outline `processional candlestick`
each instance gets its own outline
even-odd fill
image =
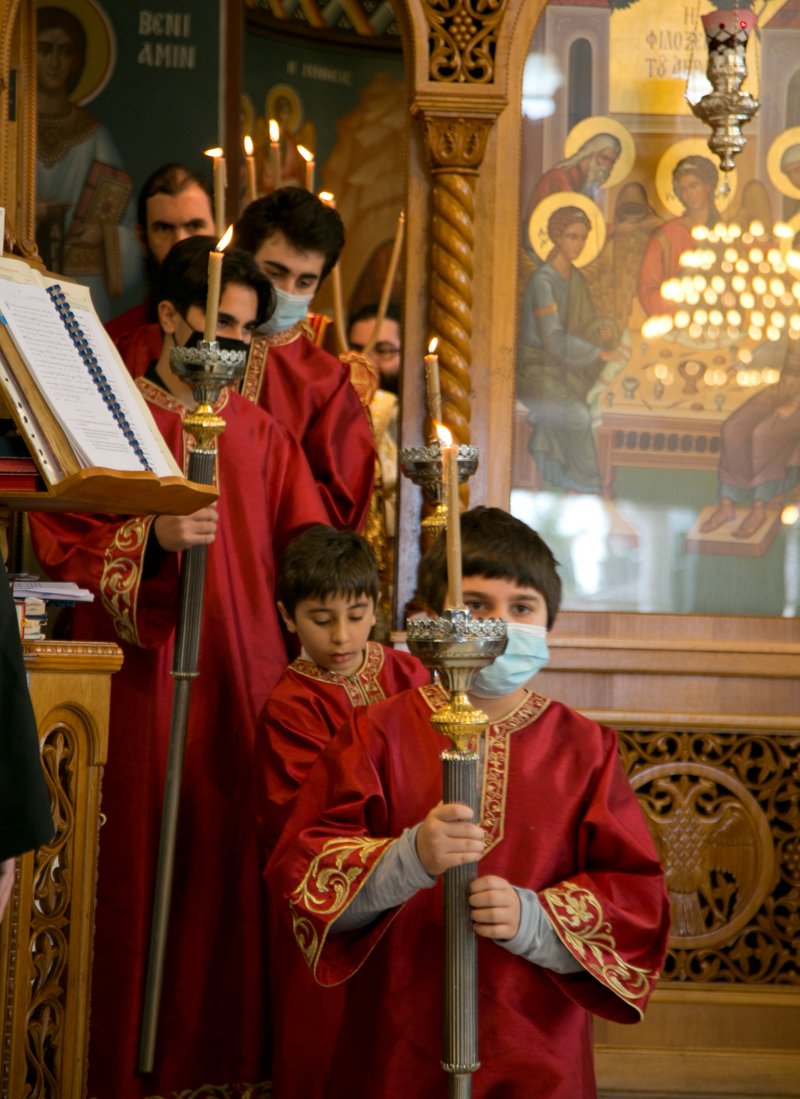
[[[145,1074],[153,1071],[158,1018],[162,987],[173,879],[177,828],[192,682],[197,677],[207,546],[193,546],[183,552],[180,576],[179,605],[171,674],[175,678],[157,874],[140,1043],[138,1071]],[[218,341],[206,338],[196,346],[170,349],[170,364],[174,373],[192,388],[197,407],[183,418],[183,427],[196,441],[189,454],[188,479],[196,483],[210,485],[214,483],[217,437],[225,431],[225,421],[211,407],[224,387],[237,383],[245,373],[246,351],[221,350]],[[216,308],[207,308],[207,337],[211,312],[216,326]]]
[[[461,602],[461,565],[460,516],[453,502],[457,489],[454,474],[458,464],[459,482],[461,454],[453,447],[446,447],[445,489],[449,478],[451,505],[448,512],[448,607],[438,619],[410,619],[406,635],[410,650],[427,668],[438,670],[451,699],[430,718],[433,728],[449,738],[453,747],[442,752],[444,804],[460,803],[471,807],[475,824],[480,816],[479,779],[479,756],[472,745],[488,727],[488,716],[471,705],[468,694],[479,671],[504,652],[507,642],[506,622],[501,619],[474,620]],[[477,939],[473,930],[469,897],[470,882],[477,877],[476,863],[449,868],[444,875],[444,1054],[442,1066],[449,1075],[449,1099],[470,1099],[472,1075],[478,1068]],[[477,448],[460,448],[474,450],[477,465]]]

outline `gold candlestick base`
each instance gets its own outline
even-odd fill
[[[421,531],[436,538],[446,528],[447,518],[447,508],[444,501],[443,468],[441,444],[438,440],[425,447],[401,449],[399,453],[400,466],[404,475],[421,487],[428,503],[434,506],[434,513],[423,520],[421,524]],[[466,483],[478,468],[479,451],[476,446],[459,445],[457,459],[460,484]]]

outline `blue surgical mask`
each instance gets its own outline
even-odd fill
[[[307,314],[313,294],[305,295],[293,295],[273,286],[273,290],[276,298],[275,310],[271,316],[258,330],[260,334],[273,334],[285,331],[303,319]]]
[[[509,622],[507,626],[508,640],[505,652],[490,665],[479,672],[471,692],[480,697],[497,698],[510,694],[525,684],[548,663],[549,655],[545,626],[527,625]]]

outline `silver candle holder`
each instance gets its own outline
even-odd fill
[[[447,736],[453,746],[441,753],[443,769],[443,799],[445,804],[460,803],[471,807],[475,824],[479,821],[480,807],[478,775],[479,755],[469,744],[488,728],[488,715],[472,706],[468,696],[478,673],[506,650],[508,625],[504,619],[473,619],[466,608],[446,609],[438,619],[410,619],[407,629],[407,646],[428,669],[437,669],[450,701],[430,717],[433,728]],[[444,875],[444,1052],[442,1067],[448,1074],[449,1099],[470,1099],[472,1075],[480,1066],[478,1051],[477,946],[469,903],[470,882],[478,876],[476,863],[449,868]]]
[[[422,532],[435,537],[445,529],[447,520],[447,509],[444,500],[444,486],[441,443],[437,440],[424,447],[402,449],[399,453],[400,466],[404,475],[422,488],[425,498],[434,508],[433,514],[424,519],[421,524]],[[466,483],[478,468],[479,448],[471,445],[459,445],[457,459],[459,484]]]

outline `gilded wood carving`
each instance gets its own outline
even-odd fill
[[[688,729],[684,731],[627,730],[620,733],[620,751],[664,864],[672,914],[672,935],[662,980],[684,982],[778,983],[800,985],[797,939],[800,928],[800,786],[796,778],[800,757],[800,736]]]
[[[429,76],[432,81],[480,84],[491,84],[494,80],[494,66],[498,31],[507,7],[507,0],[428,0],[424,7],[430,38]]]

